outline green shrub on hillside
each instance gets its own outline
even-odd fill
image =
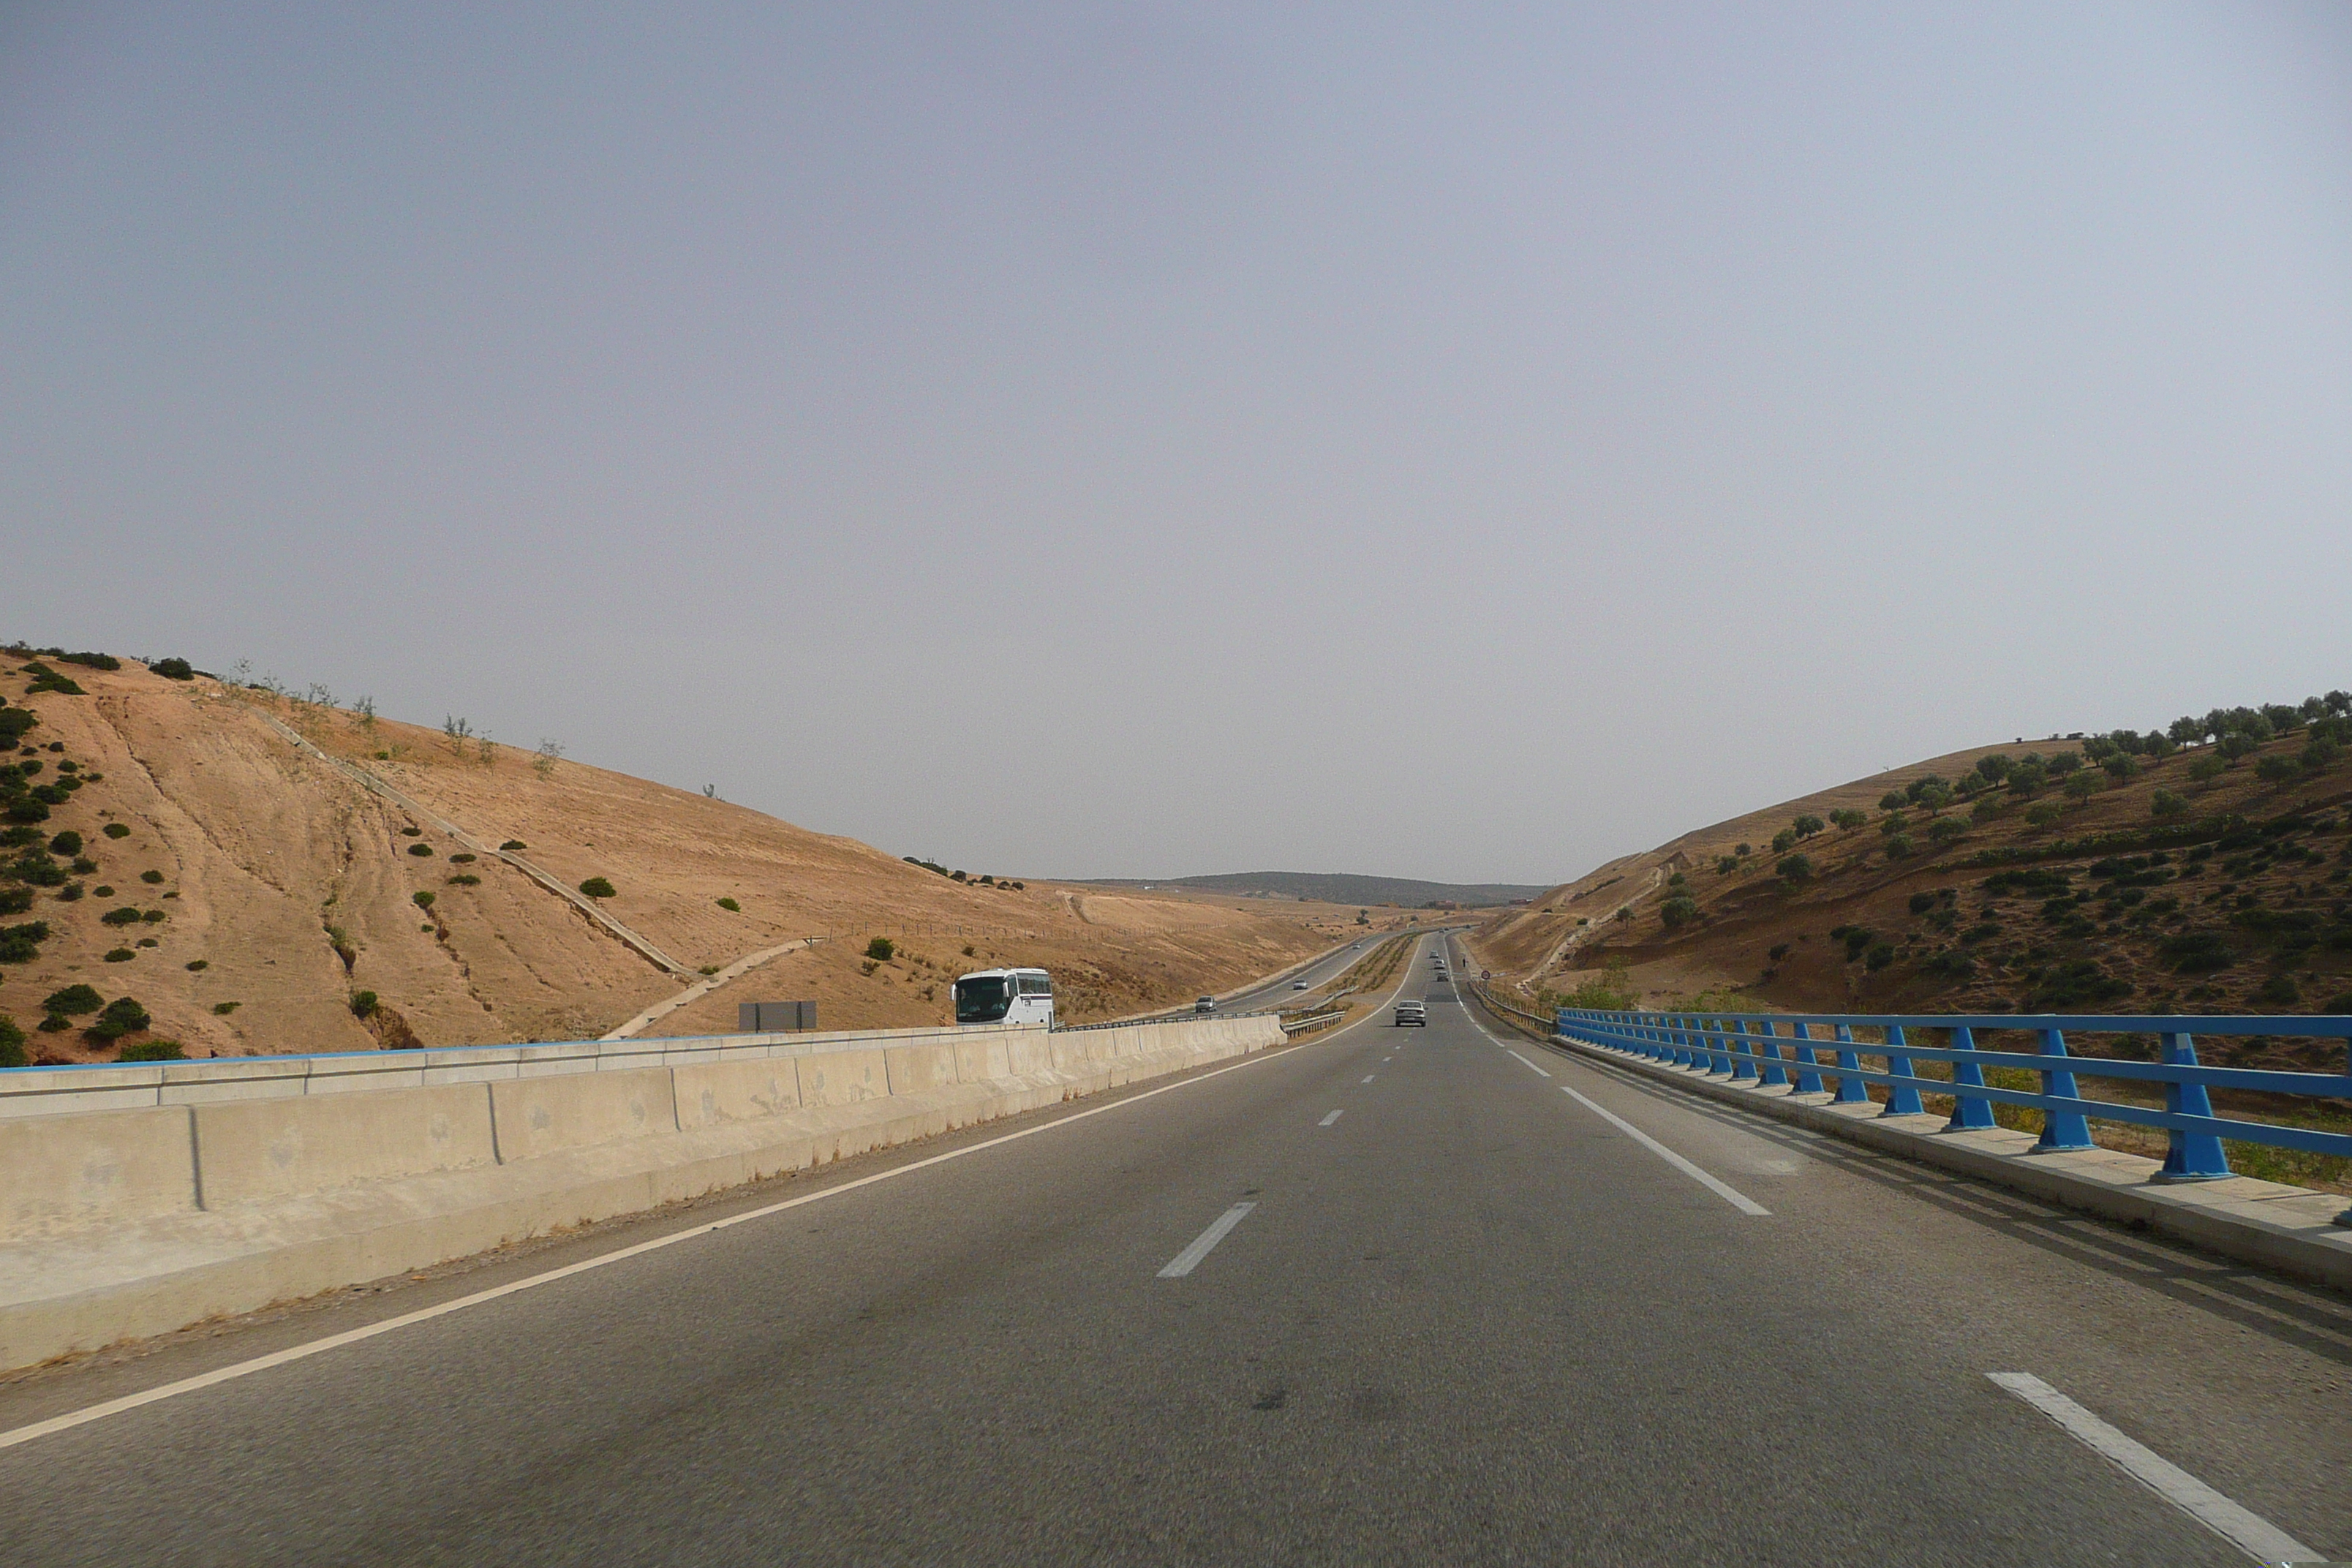
[[[716,900],[717,906],[730,912],[740,912],[740,905],[736,900],[730,897],[720,897]]]
[[[463,886],[478,886],[482,879],[477,874],[461,872],[453,874],[445,879],[446,885]]]
[[[209,968],[209,960],[198,959],[187,963],[184,967],[191,973],[200,973]]]
[[[1869,950],[1865,959],[1865,967],[1868,971],[1874,972],[1885,969],[1895,962],[1895,950],[1891,944],[1879,943]]]
[[[127,825],[118,822],[110,822],[106,825],[102,830],[105,836],[110,838],[117,839],[127,837],[131,830]]]
[[[613,884],[605,878],[600,876],[589,878],[579,885],[578,890],[583,895],[593,899],[602,900],[616,897],[616,891]]]
[[[2238,955],[2219,932],[2211,931],[2190,931],[2167,939],[2158,945],[2158,955],[2180,974],[2211,973],[2229,967],[2236,962]]]
[[[380,1005],[377,994],[371,990],[360,990],[352,993],[349,998],[349,1007],[355,1017],[364,1020],[375,1013]]]
[[[21,1027],[8,1016],[0,1014],[0,1068],[21,1068],[28,1065],[29,1059],[26,1048],[26,1038]]]
[[[1788,883],[1794,885],[1809,880],[1813,872],[1812,864],[1807,856],[1801,853],[1787,855],[1777,863],[1776,874]]]
[[[2071,799],[2081,803],[2100,793],[2106,787],[2098,773],[2082,772],[2070,776],[2064,783],[2063,793]]]
[[[1884,844],[1885,852],[1890,859],[1900,859],[1907,858],[1914,852],[1914,841],[1906,835],[1898,833],[1888,837]]]
[[[84,1033],[95,1039],[105,1042],[112,1042],[128,1034],[146,1028],[152,1021],[146,1010],[135,999],[126,995],[118,998],[105,1006]]]
[[[422,842],[410,844],[406,852],[413,857],[423,858],[431,858],[436,853],[431,847]]]
[[[225,1001],[214,1004],[212,1010],[215,1015],[225,1016],[234,1014],[242,1004],[236,1001]]]
[[[1927,825],[1927,833],[1931,841],[1940,845],[1948,844],[1965,837],[1968,826],[1956,817],[1940,817]]]
[[[1699,907],[1696,900],[1687,897],[1679,897],[1666,900],[1660,909],[1664,925],[1670,930],[1676,929],[1696,919],[1699,913]]]
[[[192,680],[195,673],[188,659],[174,657],[159,660],[150,667],[152,672],[164,679],[180,681]]]
[[[139,910],[134,907],[125,905],[110,910],[100,917],[101,925],[121,926],[139,923],[142,918]]]
[[[1801,814],[1793,819],[1790,829],[1799,839],[1809,837],[1824,831],[1826,826],[1820,816],[1811,814]]]
[[[2185,797],[2171,790],[2160,788],[2153,793],[2150,803],[2151,816],[2159,819],[2174,817],[2185,815],[2189,810],[2189,804]]]
[[[1878,804],[1880,810],[1887,812],[1900,812],[1908,803],[1908,797],[1902,792],[1890,790],[1880,798]]]
[[[176,1061],[187,1059],[183,1047],[179,1041],[168,1039],[152,1039],[144,1042],[136,1042],[123,1047],[117,1058],[122,1062]]]
[[[895,944],[891,940],[881,936],[876,936],[870,939],[865,949],[865,957],[878,963],[890,961],[895,955]]]
[[[2294,760],[2283,754],[2273,754],[2261,758],[2256,766],[2256,775],[2264,782],[2273,784],[2284,784],[2296,778],[2301,771]]]
[[[522,841],[511,838],[501,842],[499,847],[501,852],[521,852],[529,847]]]
[[[1793,847],[1797,841],[1797,836],[1792,829],[1784,829],[1775,835],[1770,845],[1771,851],[1775,854],[1785,854]]]
[[[429,910],[436,900],[436,895],[429,890],[419,890],[412,894],[412,900],[419,909]]]
[[[11,914],[26,912],[31,909],[35,895],[28,888],[0,889],[0,914]]]
[[[449,855],[448,858],[452,863],[460,864],[469,864],[477,861],[477,856],[470,852],[459,852]]]
[[[49,842],[49,849],[53,854],[68,857],[80,856],[84,847],[84,842],[79,833],[67,829],[54,836]]]

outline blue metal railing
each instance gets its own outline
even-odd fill
[[[1867,1103],[1866,1085],[1888,1090],[1882,1115],[1922,1114],[1924,1092],[1954,1097],[1948,1131],[1993,1127],[1995,1102],[2038,1109],[2044,1120],[2036,1152],[2091,1148],[2089,1120],[2117,1121],[2164,1129],[2169,1142],[2160,1181],[2201,1181],[2230,1176],[2223,1140],[2352,1158],[2352,1134],[2214,1115],[2209,1091],[2218,1088],[2352,1103],[2352,1060],[2342,1074],[2210,1067],[2198,1063],[2195,1037],[2299,1037],[2338,1040],[2352,1053],[2352,1016],[1902,1016],[1620,1012],[1561,1008],[1554,1023],[1562,1036],[1717,1078],[1827,1094],[1832,1103]],[[2065,1041],[2068,1034],[2156,1036],[2157,1060],[2073,1055]],[[2084,1098],[2078,1076],[2164,1086],[2165,1109]],[[1996,1030],[2030,1032],[2038,1047],[2031,1052],[1979,1048],[1975,1035]],[[1986,1068],[2019,1068],[2039,1074],[2040,1091],[1988,1086]],[[1951,1080],[1918,1076],[1916,1061],[1950,1063]],[[1938,1046],[1914,1037],[1928,1030],[1945,1040]],[[1864,1056],[1884,1061],[1884,1070],[1863,1067]]]

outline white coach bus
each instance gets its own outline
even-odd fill
[[[1055,1020],[1054,991],[1048,971],[1034,968],[1004,968],[969,973],[957,978],[953,989],[955,1021],[960,1025],[992,1023],[1042,1024],[1051,1026]]]

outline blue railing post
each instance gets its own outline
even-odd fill
[[[2226,1178],[2232,1173],[2220,1136],[2208,1133],[2196,1133],[2169,1129],[2168,1152],[2158,1180],[2168,1182],[2187,1182]],[[2209,1094],[2202,1084],[2175,1080],[2167,1083],[2166,1108],[2170,1113],[2210,1117],[2212,1113]],[[2184,1066],[2199,1065],[2192,1037],[2185,1032],[2162,1035],[2161,1058],[2167,1065]]]
[[[1734,1037],[1730,1043],[1732,1048],[1731,1077],[1736,1081],[1751,1081],[1757,1079],[1754,1047],[1748,1037],[1748,1020],[1738,1019],[1730,1021]]]
[[[1904,1029],[1901,1026],[1890,1026],[1885,1028],[1889,1076],[1915,1079],[1916,1073],[1912,1059],[1905,1051],[1907,1042]],[[1898,1084],[1891,1087],[1888,1100],[1882,1116],[1925,1114],[1925,1110],[1920,1090],[1915,1087]]]
[[[1840,1078],[1832,1103],[1850,1104],[1869,1104],[1869,1097],[1864,1081],[1856,1075],[1861,1068],[1856,1053],[1851,1049],[1840,1049],[1835,1054],[1836,1066],[1847,1070],[1848,1075]],[[1852,1027],[1840,1024],[1834,1031],[1836,1040],[1843,1046],[1852,1046],[1854,1042]]]
[[[1787,1086],[1789,1079],[1780,1064],[1783,1059],[1778,1041],[1777,1025],[1769,1019],[1762,1022],[1759,1033],[1763,1038],[1770,1043],[1763,1045],[1759,1054],[1765,1059],[1761,1082],[1768,1085]]]
[[[1690,1021],[1687,1017],[1676,1016],[1668,1061],[1678,1067],[1687,1067],[1690,1059],[1688,1026]]]
[[[1991,1101],[1956,1093],[1955,1110],[1944,1131],[1981,1130],[1996,1126]],[[1953,1081],[1956,1090],[1965,1087],[1985,1088],[1981,1068],[1974,1060],[1963,1059],[1953,1063]],[[1958,1026],[1951,1031],[1951,1047],[1956,1051],[1972,1051],[1976,1049],[1972,1028]]]
[[[1799,1066],[1795,1082],[1795,1093],[1824,1093],[1824,1086],[1819,1072],[1815,1070],[1819,1064],[1819,1055],[1807,1043],[1811,1038],[1808,1026],[1801,1021],[1792,1026],[1795,1041],[1800,1042],[1793,1048]]]
[[[2084,1113],[2045,1109],[2043,1129],[2035,1146],[2036,1152],[2080,1150],[2094,1148]],[[2042,1095],[2080,1099],[2075,1075],[2068,1070],[2045,1070],[2040,1073]],[[2047,1027],[2040,1032],[2042,1056],[2063,1058],[2068,1055],[2062,1030]]]

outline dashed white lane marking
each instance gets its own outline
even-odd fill
[[[1769,1217],[1769,1211],[1653,1138],[1625,1120],[1573,1089],[1563,1085],[1562,1091],[1721,1197],[1746,1215]]]
[[[1381,1059],[1384,1064],[1393,1060],[1393,1055],[1384,1056]]]
[[[1524,1056],[1515,1050],[1511,1050],[1507,1053],[1539,1075],[1548,1079],[1552,1076],[1549,1072]]]
[[[1190,1274],[1224,1237],[1250,1214],[1255,1205],[1244,1201],[1232,1206],[1157,1273],[1159,1278],[1167,1279],[1181,1278]]]
[[[2314,1563],[2326,1562],[2326,1555],[2306,1546],[2131,1438],[2036,1376],[2020,1373],[1990,1373],[1988,1379],[2042,1412],[2072,1436],[2165,1500],[2256,1560],[2267,1563]]]
[[[1333,1125],[1343,1115],[1343,1110],[1335,1109],[1326,1116],[1318,1122],[1318,1126],[1327,1128]]]
[[[1369,1084],[1374,1081],[1375,1075],[1371,1074],[1368,1074],[1360,1081],[1363,1084]]]

